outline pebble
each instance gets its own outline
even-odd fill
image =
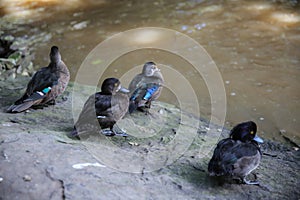
[[[205,23],[202,23],[198,24],[194,25],[194,26],[197,30],[201,30],[202,28],[206,27],[206,24]]]
[[[29,76],[29,73],[27,71],[23,71],[21,75],[24,76]]]
[[[31,181],[33,179],[28,175],[24,175],[23,180],[26,181]]]
[[[139,146],[139,144],[135,142],[127,142],[132,146]]]
[[[13,41],[15,39],[14,36],[10,35],[8,35],[3,38],[8,41]]]
[[[3,156],[5,160],[8,160],[8,155],[4,152],[3,151]]]
[[[281,129],[280,132],[281,134],[285,134],[286,132],[286,130],[285,129]]]
[[[86,28],[89,22],[88,21],[84,21],[73,25],[73,28],[76,30],[78,30]]]
[[[85,45],[81,45],[77,47],[78,50],[86,48],[85,47]]]
[[[163,109],[160,109],[159,111],[159,115],[160,113],[161,115],[165,113],[164,112]]]
[[[2,182],[4,180],[1,176],[0,178],[0,182]]]
[[[42,162],[38,160],[37,161],[36,159],[35,164],[40,164]]]
[[[22,65],[18,65],[20,66],[17,66],[16,71],[17,74],[21,74],[23,69],[22,70]]]
[[[73,13],[73,17],[77,17],[83,15],[83,12],[76,12],[78,13]]]
[[[181,25],[181,30],[184,31],[186,31],[188,28],[188,26],[184,25],[182,27]]]
[[[232,96],[236,96],[236,93],[235,92],[231,92],[230,95]]]
[[[259,120],[263,121],[264,119],[264,117],[260,117]]]

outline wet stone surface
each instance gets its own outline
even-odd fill
[[[260,186],[243,185],[234,181],[226,182],[221,182],[212,178],[207,175],[207,165],[217,141],[229,134],[225,127],[221,134],[221,127],[212,126],[209,133],[208,124],[205,120],[199,120],[185,112],[181,113],[179,109],[172,105],[161,102],[155,102],[151,111],[151,116],[138,113],[126,117],[117,124],[131,136],[127,138],[117,137],[106,137],[99,135],[88,135],[79,140],[69,139],[66,135],[73,128],[72,101],[72,94],[73,84],[71,83],[63,97],[59,97],[56,105],[24,113],[14,114],[5,113],[5,109],[22,93],[22,89],[26,84],[29,78],[23,77],[0,84],[1,101],[0,122],[0,199],[66,199],[298,199],[300,195],[298,188],[300,177],[299,163],[300,154],[297,149],[267,140],[262,146],[263,156],[260,166],[255,170]],[[255,178],[251,174],[250,178]]]

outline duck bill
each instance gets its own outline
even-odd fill
[[[265,141],[261,140],[263,139],[257,136],[255,136],[253,140],[259,143],[263,143]]]
[[[123,87],[121,87],[119,91],[123,93],[128,93],[131,92],[127,89]]]

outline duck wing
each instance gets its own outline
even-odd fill
[[[57,84],[58,82],[58,78],[59,78],[57,73],[53,73],[49,68],[42,68],[38,71],[37,71],[28,84],[27,87],[25,94],[19,99],[11,106],[6,110],[9,112],[21,112],[31,107],[32,105],[39,104],[51,91],[52,86]]]
[[[145,106],[146,103],[152,101],[152,100],[157,98],[157,96],[160,92],[160,89],[161,85],[157,83],[144,83],[133,92],[130,98],[129,113],[131,113],[141,106]]]
[[[129,89],[131,94],[132,94],[132,92],[136,90],[138,87],[143,77],[143,74],[139,74],[135,76],[130,83],[128,89]]]
[[[75,124],[74,133],[71,133],[72,137],[79,134],[84,131],[91,131],[96,130],[99,128],[99,124],[98,120],[101,119],[107,118],[108,115],[107,110],[109,110],[110,106],[110,99],[111,99],[110,95],[101,95],[101,93],[97,93],[90,96],[85,103],[83,107],[76,123]]]
[[[49,68],[42,68],[36,73],[35,74],[29,82],[27,86],[27,88],[26,92],[29,96],[35,92],[37,91],[41,91],[46,88],[48,87],[52,87],[54,85],[58,84],[59,75],[60,74],[55,71],[54,71]]]
[[[220,176],[226,174],[226,170],[224,167],[224,154],[225,154],[235,145],[235,141],[229,138],[228,138],[220,141],[215,149],[212,157],[208,165],[208,170],[211,176],[212,175]]]
[[[260,153],[258,146],[252,143],[245,143],[238,141],[233,140],[229,138],[222,141],[218,144],[216,150],[215,148],[214,154],[209,164],[209,171],[211,175],[215,175],[219,176],[224,175],[243,174],[247,173],[243,171],[249,171],[248,168],[252,166],[252,161],[256,163],[256,161]]]

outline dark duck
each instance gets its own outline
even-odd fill
[[[240,179],[246,184],[260,184],[255,181],[250,181],[246,180],[246,176],[250,174],[253,170],[257,168],[260,162],[262,154],[260,150],[259,143],[263,143],[263,140],[256,135],[257,127],[255,123],[251,121],[247,121],[249,122],[244,122],[237,125],[231,130],[229,138],[221,140],[217,145],[214,151],[213,157],[211,159],[208,166],[208,171],[211,176],[227,176]]]
[[[113,129],[115,123],[119,120],[127,113],[129,104],[128,93],[130,91],[122,87],[120,81],[115,78],[108,78],[103,81],[101,88],[101,92],[98,92],[93,95],[91,95],[85,103],[83,108],[76,123],[72,132],[68,136],[72,138],[80,139],[79,135],[86,133],[91,133],[100,132],[107,136],[116,136],[114,135],[123,136],[127,136],[127,134],[122,131],[118,132]]]
[[[25,94],[6,110],[9,112],[16,113],[24,111],[34,106],[43,106],[50,103],[55,104],[55,100],[59,95],[63,93],[66,88],[70,78],[70,74],[68,68],[61,59],[61,56],[58,47],[52,45],[50,53],[50,64],[46,67],[44,67],[37,71],[29,82],[26,90]]]
[[[135,111],[135,110],[139,110],[148,113],[151,106],[151,102],[155,100],[160,96],[162,88],[162,84],[164,83],[164,80],[159,68],[157,66],[154,62],[148,62],[144,64],[143,68],[142,73],[139,74],[135,76],[129,85],[130,94],[130,98],[129,113],[131,113]]]

